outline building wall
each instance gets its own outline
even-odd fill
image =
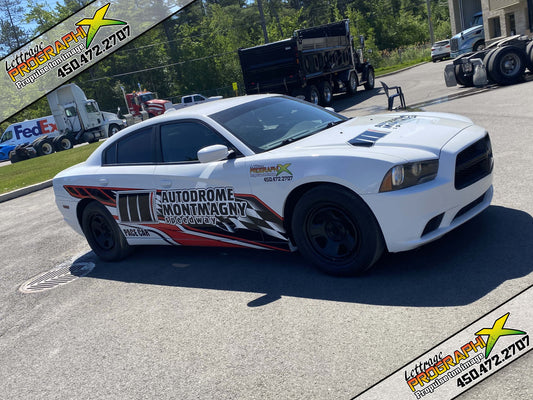
[[[531,34],[529,27],[528,9],[527,0],[481,0],[484,23],[485,34],[486,40],[494,39],[499,36],[509,36],[513,34]],[[499,20],[500,32],[494,29]]]
[[[485,35],[485,40],[490,40],[500,36],[509,36],[512,34],[522,34],[531,35],[530,25],[528,10],[528,0],[448,0],[452,36],[468,28],[472,16],[477,12],[482,11],[483,15]],[[533,2],[530,0],[530,3],[533,8]]]

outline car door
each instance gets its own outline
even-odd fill
[[[150,240],[155,241],[161,241],[160,236],[154,231],[147,230],[144,225],[153,224],[156,220],[153,204],[154,171],[156,160],[156,144],[155,127],[149,126],[137,130],[123,137],[114,143],[105,150],[102,157],[102,165],[93,176],[94,182],[94,187],[90,189],[85,189],[110,210],[130,244],[143,244]]]
[[[161,159],[155,170],[154,178],[155,184],[156,211],[158,222],[157,228],[169,242],[188,245],[213,246],[230,246],[241,245],[255,247],[253,243],[262,241],[262,234],[248,218],[250,204],[247,200],[250,194],[249,173],[245,159],[231,143],[212,127],[203,121],[190,119],[166,123],[159,125],[159,137]],[[218,161],[202,163],[198,160],[197,154],[200,149],[216,144],[227,146],[232,153],[228,158]]]

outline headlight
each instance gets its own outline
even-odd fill
[[[384,192],[398,190],[433,180],[437,175],[439,160],[426,160],[423,161],[408,163],[395,166],[388,171],[381,184],[379,191]]]

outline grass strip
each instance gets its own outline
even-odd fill
[[[0,168],[0,194],[8,192],[52,179],[57,173],[69,167],[84,161],[102,142],[104,141],[76,147],[67,151],[58,152],[50,155],[38,157],[12,164],[4,166]]]

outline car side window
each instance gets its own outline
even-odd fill
[[[223,137],[210,128],[198,122],[181,122],[176,123],[161,125],[160,131],[161,135],[161,145],[163,162],[167,163],[178,162],[191,162],[198,161],[197,154],[198,150],[211,145],[220,144],[232,148],[231,144]]]
[[[149,127],[128,135],[122,138],[104,151],[103,160],[104,165],[117,164],[144,164],[155,163],[155,157],[153,135],[153,131],[151,127]]]

